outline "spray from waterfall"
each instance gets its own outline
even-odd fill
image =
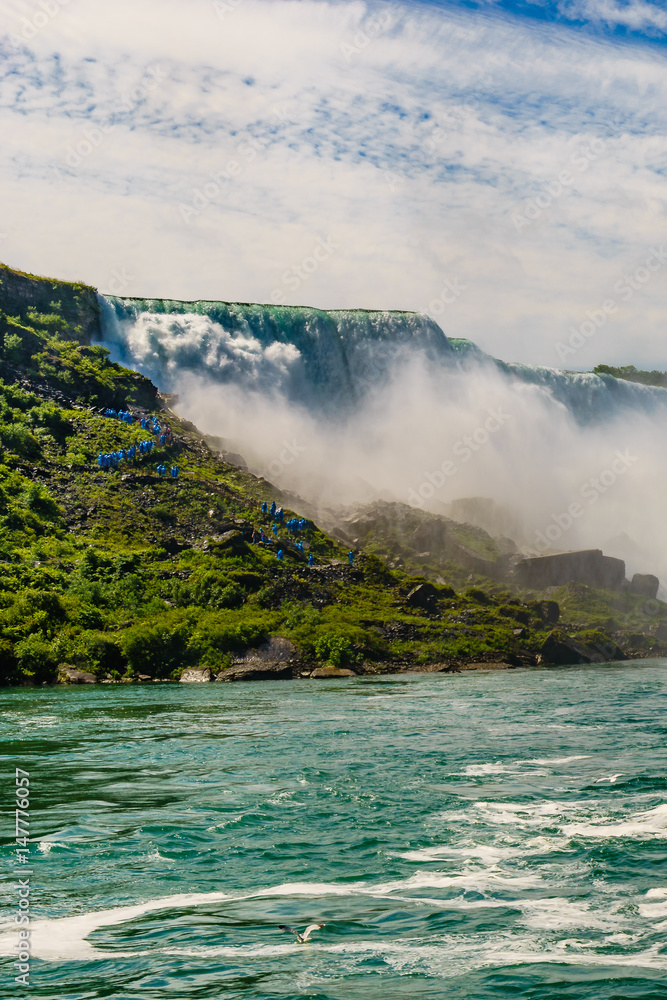
[[[449,340],[432,319],[414,314],[354,311],[324,312],[313,309],[204,302],[196,303],[102,299],[104,341],[114,357],[150,376],[163,391],[179,393],[179,411],[206,433],[222,438],[227,451],[242,454],[250,470],[320,506],[351,505],[383,498],[466,519],[465,498],[484,498],[493,533],[509,535],[527,551],[597,547],[626,560],[628,571],[652,571],[667,578],[667,537],[662,508],[667,479],[663,456],[667,414],[667,391],[602,377],[508,364],[492,359],[468,342]]]

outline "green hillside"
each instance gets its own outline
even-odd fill
[[[350,566],[347,549],[312,524],[292,532],[286,522],[300,513],[287,510],[276,534],[262,503],[288,504],[272,485],[220,460],[193,426],[177,418],[147,379],[111,362],[105,349],[90,344],[98,323],[95,290],[27,276],[1,268],[0,285],[0,684],[52,683],[65,663],[107,680],[177,679],[184,667],[209,667],[215,674],[229,670],[234,657],[276,635],[292,641],[300,656],[297,673],[325,663],[369,672],[431,667],[454,669],[471,660],[503,660],[515,665],[533,663],[554,628],[558,608],[527,594],[520,596],[473,589],[457,595],[451,587],[390,570],[376,555],[357,552]],[[636,602],[627,596],[625,608],[615,608],[615,627],[640,628]],[[604,642],[604,612],[582,622],[597,629],[590,642]],[[97,456],[126,452],[116,467],[100,468]],[[596,595],[596,612],[618,600],[617,595]],[[108,407],[130,413],[131,422],[104,415]],[[658,640],[650,637],[642,649],[660,651]],[[152,441],[150,455],[140,450],[145,441]]]

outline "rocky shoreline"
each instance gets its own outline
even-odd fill
[[[506,658],[499,658],[497,653],[471,660],[461,659],[426,664],[365,661],[353,669],[332,664],[309,663],[302,659],[296,646],[287,639],[276,637],[234,659],[231,665],[219,670],[209,667],[184,668],[179,678],[164,679],[142,674],[100,678],[92,673],[64,663],[58,669],[57,685],[108,684],[244,682],[277,680],[340,679],[367,676],[397,675],[421,673],[460,673],[476,671],[489,671],[607,663],[648,658],[645,653],[625,653],[613,643],[610,649],[593,649],[573,640],[556,639],[553,632],[545,644],[546,651],[535,656],[508,654]]]

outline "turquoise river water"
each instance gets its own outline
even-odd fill
[[[667,660],[618,665],[450,675],[415,675],[333,681],[16,690],[2,692],[0,715],[7,874],[0,942],[1,997],[237,1000],[398,1000],[518,997],[614,1000],[667,997]],[[16,943],[13,817],[16,766],[30,774],[32,956],[29,987],[15,984],[12,947]],[[313,920],[326,925],[301,946],[277,927],[283,923],[302,927]]]

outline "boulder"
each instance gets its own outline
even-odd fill
[[[582,550],[522,559],[515,564],[514,575],[516,582],[519,586],[538,590],[542,590],[552,586],[560,586],[570,583],[582,583],[595,588],[618,590],[622,588],[625,577],[625,564],[623,560],[604,556],[601,550]]]
[[[180,680],[181,683],[198,683],[211,681],[211,672],[209,668],[188,668],[183,671]]]
[[[299,661],[299,652],[297,647],[287,639],[280,637],[271,637],[268,641],[256,648],[247,650],[243,656],[234,658],[231,667],[217,674],[216,681],[241,681],[279,679],[291,679],[293,675],[293,668],[297,666]]]
[[[210,537],[203,544],[202,549],[213,554],[224,551],[226,553],[238,554],[244,551],[245,541],[243,531],[234,528],[226,531],[221,534]]]
[[[62,663],[58,668],[58,684],[93,684],[97,683],[97,679],[95,675],[91,673]]]
[[[329,664],[317,668],[311,672],[310,677],[315,679],[338,678],[353,677],[357,676],[354,671],[346,668],[337,667],[331,664]]]
[[[538,659],[540,664],[560,665],[590,663],[591,659],[585,650],[584,645],[561,633],[551,632],[541,647]]]
[[[270,663],[250,662],[245,664],[234,664],[229,668],[217,674],[214,680],[224,682],[271,680],[290,680],[293,675],[291,663]]]
[[[546,639],[539,653],[538,662],[543,665],[562,665],[592,663],[599,663],[626,659],[625,655],[618,645],[612,640],[607,638],[585,643],[557,631],[552,631]]]
[[[557,602],[552,600],[539,600],[541,601],[529,602],[528,607],[531,608],[540,619],[547,624],[554,625],[558,623],[560,616],[560,608]]]
[[[655,576],[651,574],[634,574],[629,588],[631,593],[651,599],[656,599],[659,586],[659,579]]]
[[[438,589],[431,583],[425,582],[417,585],[408,593],[405,603],[411,607],[423,609],[429,611],[434,611],[437,606],[437,601],[440,596]]]

